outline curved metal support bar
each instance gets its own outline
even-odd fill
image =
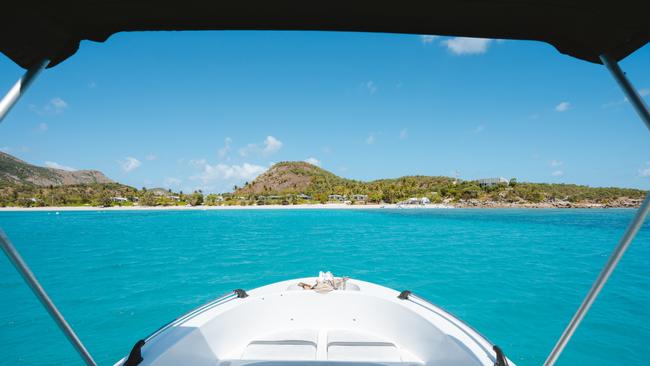
[[[548,357],[544,364],[546,366],[553,366],[556,362],[562,352],[600,292],[641,227],[650,210],[650,194],[649,192],[626,231],[604,267],[597,278],[580,306],[576,312]],[[616,62],[607,55],[601,55],[600,59],[610,72],[626,95],[627,98],[634,107],[645,125],[650,129],[650,110],[636,90],[629,81]]]
[[[121,365],[124,366],[134,366],[138,365],[143,361],[142,352],[142,347],[149,341],[168,329],[197,315],[204,311],[219,305],[229,300],[237,298],[244,298],[239,296],[240,293],[246,294],[244,290],[238,289],[227,293],[207,303],[189,311],[181,316],[164,325],[144,339],[138,340],[131,350],[128,356]]]
[[[598,295],[616,267],[642,225],[650,210],[650,192],[643,202],[619,243],[611,255],[608,261],[600,273],[590,290],[553,349],[544,364],[546,366],[550,366],[554,365],[565,347],[587,313]]]
[[[51,61],[45,59],[40,62],[25,72],[25,74],[20,78],[0,101],[0,124],[11,109],[26,91],[32,82],[49,63]]]
[[[49,297],[20,255],[3,231],[0,228],[0,244],[4,252],[21,275],[30,288],[71,343],[87,365],[92,366],[97,366],[92,357],[63,316]]]
[[[614,77],[630,102],[634,107],[648,129],[650,129],[650,111],[648,107],[637,91],[632,85],[626,77],[624,72],[620,68],[617,63],[606,55],[601,55],[600,58],[603,63]]]

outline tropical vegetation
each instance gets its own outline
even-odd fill
[[[45,206],[118,206],[238,205],[299,204],[306,203],[347,202],[351,204],[374,203],[400,203],[412,197],[424,198],[433,203],[484,205],[489,203],[504,204],[521,204],[560,203],[577,204],[584,203],[620,206],[620,200],[625,199],[637,202],[645,196],[645,191],[637,189],[609,187],[591,187],[582,185],[517,182],[514,178],[501,184],[491,186],[481,185],[477,182],[441,176],[409,176],[365,182],[340,177],[319,167],[303,162],[279,162],[251,182],[247,182],[241,187],[235,186],[232,192],[205,194],[199,190],[190,193],[176,192],[165,188],[139,189],[111,181],[98,171],[66,172],[33,166],[5,154],[6,158],[0,160],[0,206],[40,207]]]

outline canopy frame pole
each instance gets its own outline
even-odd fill
[[[647,216],[650,211],[650,192],[641,205],[617,246],[612,253],[585,298],[544,363],[545,366],[553,366],[556,362],[569,341],[599,294],[638,232]],[[633,105],[645,125],[650,129],[650,111],[645,103],[636,90],[631,84],[616,62],[607,55],[601,55],[600,59],[616,80],[628,99]]]
[[[82,358],[86,365],[91,366],[96,366],[96,363],[81,341],[47,294],[17,250],[12,244],[4,232],[0,228],[0,245],[3,251],[20,274],[41,303],[71,343]]]
[[[633,106],[648,129],[650,129],[650,111],[647,105],[635,88],[632,85],[627,78],[625,74],[621,69],[616,61],[612,60],[608,55],[601,55],[600,58],[603,64],[606,66],[625,94],[628,100]]]
[[[81,357],[86,365],[91,366],[97,366],[95,361],[69,324],[65,319],[39,282],[27,264],[1,228],[0,229],[0,245],[5,254],[49,314]],[[25,72],[23,76],[18,80],[0,101],[0,123],[26,91],[40,73],[51,62],[47,59],[43,59]]]
[[[0,102],[0,124],[11,109],[24,94],[33,81],[50,62],[48,59],[43,59],[25,72],[21,78],[17,80]]]

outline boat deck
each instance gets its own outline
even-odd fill
[[[365,366],[375,365],[416,366],[492,366],[496,363],[492,346],[485,338],[445,311],[433,305],[416,300],[399,298],[397,291],[363,281],[350,280],[346,289],[322,293],[302,288],[296,284],[315,282],[313,277],[280,282],[252,290],[242,296],[224,298],[200,308],[180,318],[147,339],[142,351],[143,365],[167,366],[182,364],[213,366],[231,366],[322,365],[327,364]]]
[[[305,330],[285,331],[272,334],[251,341],[244,350],[241,357],[242,360],[325,361],[336,361],[398,363],[408,360],[416,364],[414,357],[401,349],[392,341],[370,334],[346,330],[322,330]]]

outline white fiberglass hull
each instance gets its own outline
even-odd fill
[[[451,314],[413,295],[398,297],[399,292],[379,285],[357,280],[348,280],[346,289],[322,293],[297,287],[297,283],[314,283],[317,278],[305,278],[275,283],[249,291],[224,297],[183,316],[146,339],[141,351],[141,365],[201,365],[224,366],[251,365],[268,366],[284,364],[299,365],[336,364],[373,365],[396,365],[495,366],[498,357],[489,341]],[[127,364],[126,357],[115,365]],[[134,354],[131,361],[140,359]]]

